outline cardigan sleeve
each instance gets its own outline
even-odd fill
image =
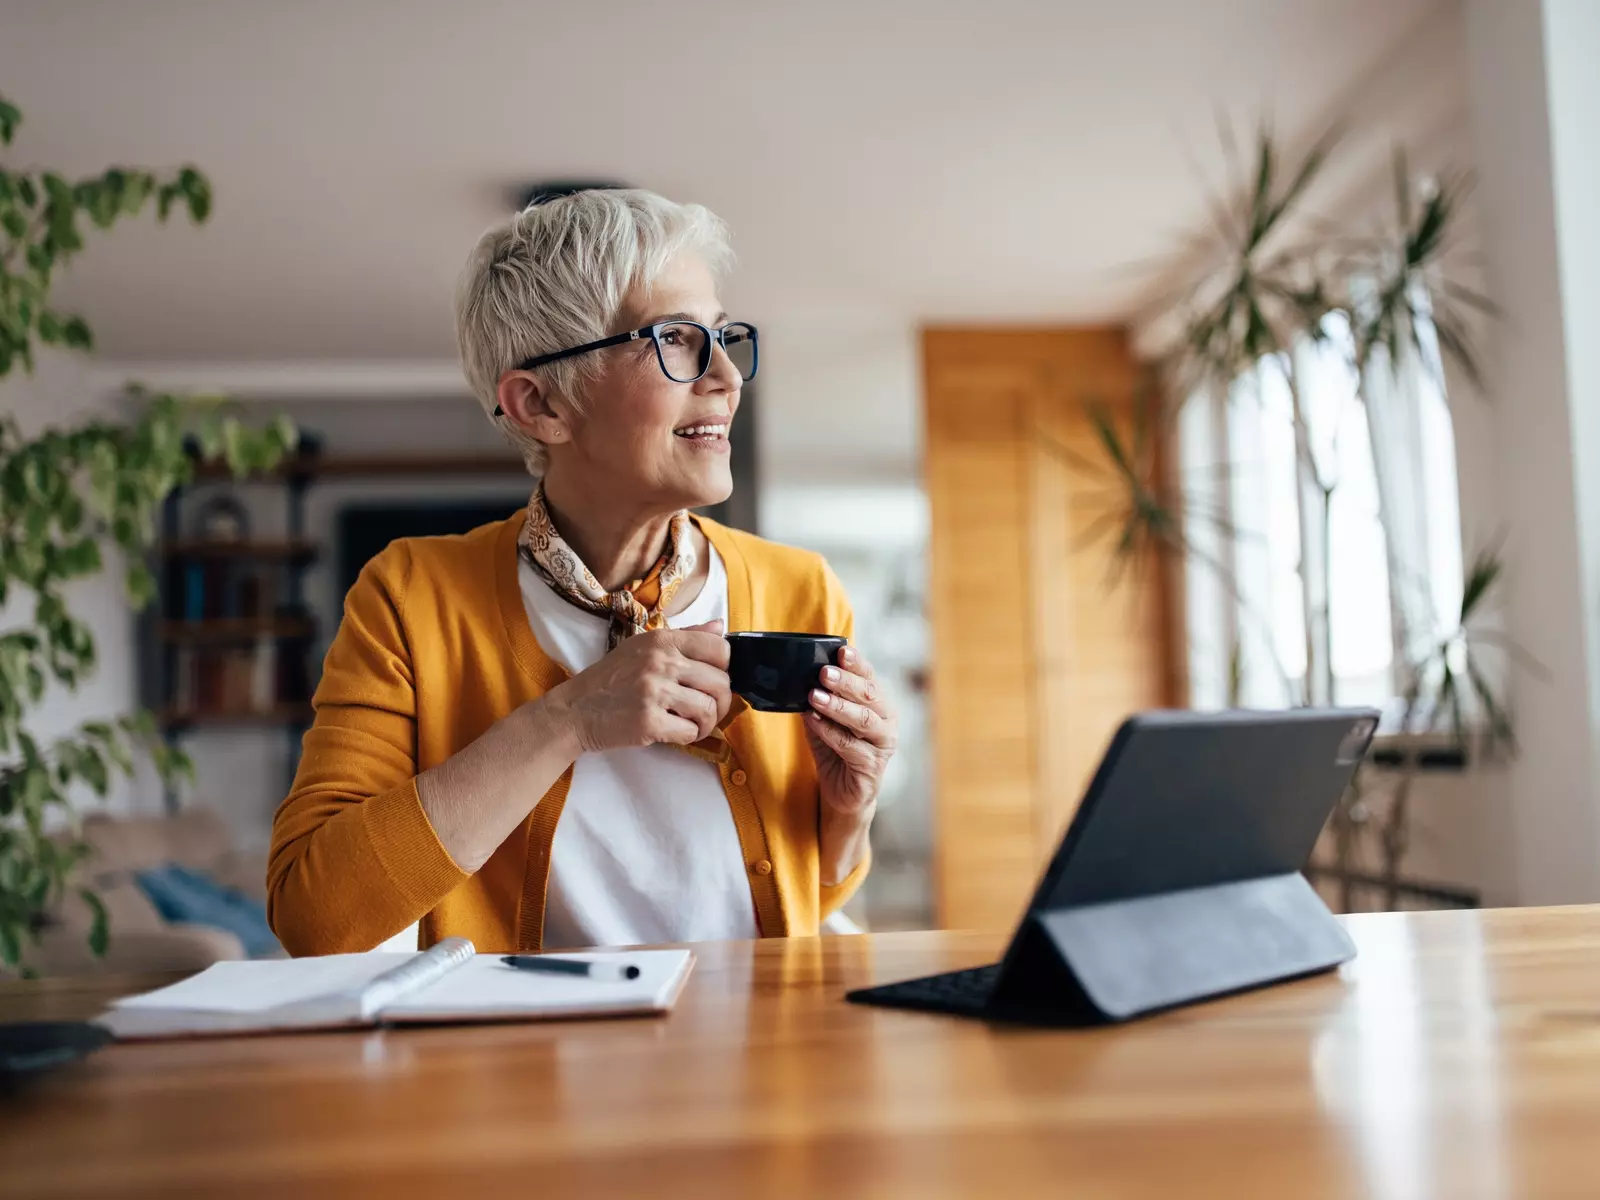
[[[860,862],[845,878],[835,885],[819,885],[819,920],[825,920],[834,913],[842,909],[858,890],[870,871],[872,855],[869,841],[868,850]]]
[[[468,876],[452,861],[422,809],[416,786],[416,711],[412,666],[402,615],[411,554],[402,540],[369,562],[346,597],[344,617],[328,653],[313,701],[314,715],[291,790],[275,815],[267,873],[268,919],[284,947],[294,956],[370,950],[422,917]]]

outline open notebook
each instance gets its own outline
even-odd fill
[[[672,1007],[692,967],[690,950],[561,953],[560,958],[629,963],[640,970],[636,979],[617,981],[518,970],[503,963],[499,955],[476,956],[471,941],[451,937],[420,953],[357,953],[291,960],[222,962],[167,988],[118,1000],[97,1022],[124,1039],[281,1031],[401,1023],[521,1020],[666,1012]]]

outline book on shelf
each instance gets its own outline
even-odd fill
[[[254,669],[254,651],[250,650],[230,650],[222,652],[222,693],[220,706],[224,711],[235,712],[253,711],[254,707],[252,691]]]
[[[265,633],[256,636],[247,644],[179,643],[175,650],[175,672],[170,699],[171,710],[180,717],[219,714],[271,713],[284,704],[301,703],[306,697],[282,691],[285,674],[277,637]]]
[[[193,623],[213,619],[251,619],[265,621],[272,616],[273,581],[269,572],[223,560],[188,561],[172,568],[169,577],[174,591],[166,612],[169,618]]]
[[[197,711],[215,711],[223,707],[223,660],[215,647],[201,645],[195,648],[195,683],[194,687],[195,707]]]
[[[257,711],[269,711],[274,707],[277,696],[277,645],[275,639],[263,634],[256,641],[251,661],[251,674],[249,682],[250,707]]]
[[[196,668],[194,648],[191,644],[185,643],[177,646],[175,652],[173,691],[170,704],[176,711],[185,713],[194,711],[198,703],[196,692]]]

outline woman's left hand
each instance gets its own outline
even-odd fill
[[[805,716],[806,730],[817,768],[823,805],[841,816],[869,816],[878,795],[884,771],[897,746],[898,717],[868,662],[854,647],[841,648],[837,666],[823,667],[820,687],[811,692],[811,711]]]

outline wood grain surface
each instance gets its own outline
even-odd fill
[[[1173,702],[1177,648],[1171,636],[1165,563],[1151,553],[1124,560],[1117,548],[1128,499],[1089,412],[1096,405],[1130,442],[1138,366],[1122,328],[969,329],[934,327],[922,332],[924,407],[924,482],[930,505],[929,604],[931,621],[936,833],[932,866],[937,926],[1002,931],[1013,927],[1116,728],[1127,714]]]
[[[1342,972],[1102,1030],[1032,1031],[844,1004],[847,987],[988,961],[1001,945],[992,935],[933,933],[705,945],[675,1014],[662,1019],[417,1029],[117,1046],[0,1097],[0,1196],[628,1195],[646,1197],[794,1196],[1511,1197],[1600,1195],[1600,907],[1358,916],[1347,920],[1361,952]],[[0,1019],[84,1016],[136,982],[0,984]]]

